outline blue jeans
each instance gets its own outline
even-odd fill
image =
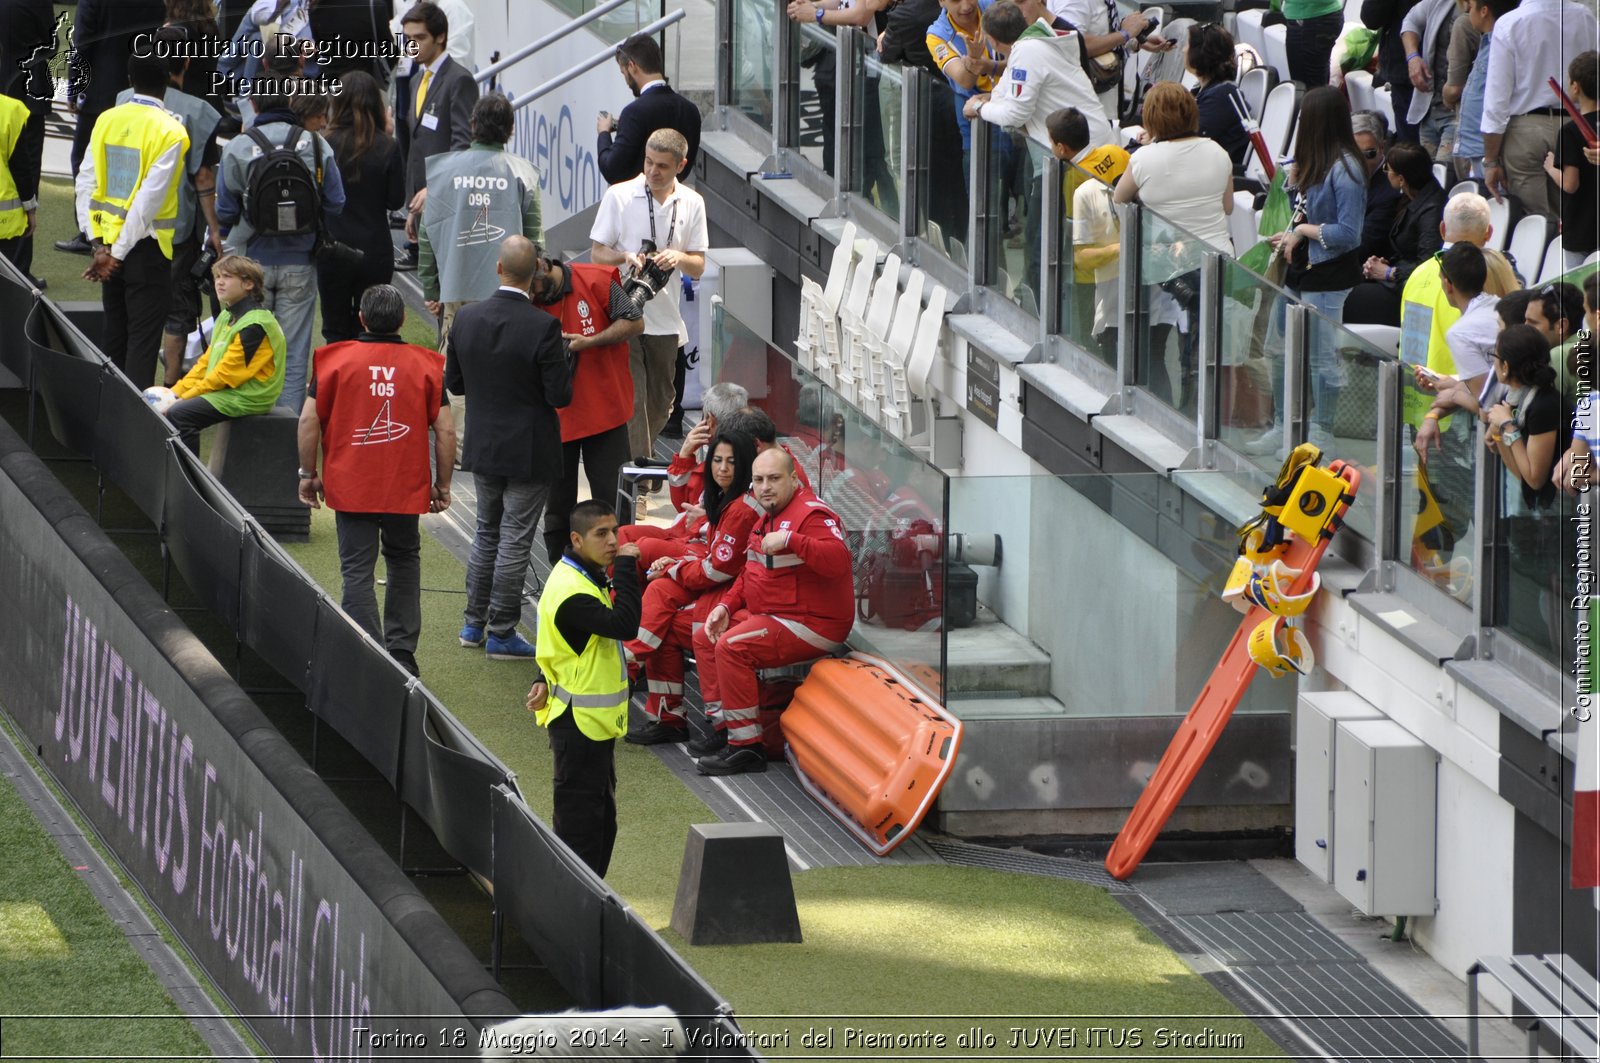
[[[1334,415],[1348,371],[1337,350],[1329,344],[1316,342],[1319,330],[1314,323],[1310,329],[1311,336],[1310,367],[1312,403],[1311,422],[1331,434]],[[1336,325],[1341,324],[1343,307],[1351,289],[1334,291],[1292,292],[1309,308],[1320,313]]]
[[[277,403],[298,413],[303,406],[307,391],[313,327],[318,292],[316,268],[314,264],[298,265],[266,265],[263,303],[273,314],[284,335],[286,345],[284,387]]]
[[[361,513],[336,512],[336,532],[342,580],[342,608],[355,622],[388,649],[415,653],[421,629],[419,517],[415,514]],[[387,584],[381,630],[379,625],[374,576],[379,549],[385,559]]]
[[[463,620],[468,627],[486,628],[490,636],[503,639],[513,634],[521,614],[522,600],[532,541],[551,489],[551,483],[473,473],[477,500],[477,527],[468,562],[466,583],[467,603]]]

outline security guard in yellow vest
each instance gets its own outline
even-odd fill
[[[636,544],[617,545],[617,521],[610,507],[597,500],[585,500],[570,515],[570,546],[553,568],[539,601],[536,660],[542,674],[528,694],[527,707],[549,731],[554,761],[554,831],[597,875],[606,875],[617,831],[614,754],[615,739],[626,732],[630,690],[622,642],[638,633],[641,596]]]
[[[168,86],[168,61],[153,54],[133,53],[127,62],[133,98],[104,112],[96,122],[76,180],[77,218],[94,247],[94,259],[83,277],[101,283],[105,313],[103,352],[141,389],[154,383],[156,360],[170,303],[172,247],[178,209],[179,188],[190,143],[182,122],[161,105]]]
[[[32,231],[37,208],[37,197],[24,200],[12,171],[12,163],[31,116],[28,105],[12,96],[0,95],[0,253],[16,262],[17,257],[14,252],[23,237]],[[22,269],[27,269],[27,263],[19,263]]]

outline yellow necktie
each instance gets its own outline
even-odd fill
[[[422,113],[431,78],[432,71],[425,69],[419,86],[415,108],[415,116],[419,118]]]

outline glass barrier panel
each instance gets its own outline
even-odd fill
[[[1381,488],[1377,478],[1377,431],[1379,396],[1379,363],[1388,357],[1360,337],[1315,311],[1307,315],[1307,330],[1310,355],[1310,440],[1322,449],[1326,460],[1337,459],[1360,466],[1364,472],[1363,499],[1351,508],[1345,525],[1371,543],[1376,540],[1376,506],[1372,504],[1372,495]]]
[[[835,174],[837,55],[838,49],[834,30],[804,23],[798,24],[799,56],[799,135],[797,147],[804,158],[831,176]]]
[[[968,159],[962,141],[963,127],[958,123],[960,99],[942,73],[930,73],[927,78],[929,90],[926,106],[918,108],[914,119],[921,125],[919,141],[927,150],[927,186],[917,197],[916,234],[960,264],[965,266],[970,212]]]
[[[989,132],[989,170],[987,191],[990,217],[1001,221],[984,232],[991,269],[985,283],[1035,316],[1039,309],[1042,189],[1045,149],[1019,133],[990,125]]]
[[[854,622],[849,639],[851,646],[890,661],[934,697],[943,700],[946,591],[947,477],[775,347],[770,346],[722,306],[715,311],[715,382],[734,381],[749,390],[750,402],[773,418],[779,439],[794,458],[804,480],[838,516],[853,556]]]
[[[1287,295],[1229,257],[1223,257],[1220,277],[1222,292],[1220,322],[1217,425],[1219,441],[1249,458],[1262,472],[1276,475],[1288,453],[1283,441],[1283,413],[1285,346],[1283,305]]]
[[[1493,567],[1498,586],[1494,599],[1493,624],[1552,664],[1563,668],[1570,659],[1576,617],[1569,607],[1580,591],[1577,585],[1578,537],[1589,522],[1578,518],[1577,500],[1559,491],[1548,482],[1538,489],[1527,487],[1511,468],[1511,463],[1504,455],[1506,444],[1487,446],[1481,459],[1489,464],[1490,479],[1498,496],[1498,554]],[[1543,453],[1548,446],[1553,451],[1552,466],[1565,447],[1558,428],[1553,446],[1544,432],[1518,446],[1525,458],[1531,450]],[[1480,434],[1493,441],[1499,434],[1486,431]]]
[[[736,109],[762,128],[769,130],[773,129],[774,107],[773,35],[775,31],[774,19],[781,16],[781,9],[770,3],[762,3],[755,0],[730,0],[733,4],[732,65],[731,102]]]
[[[1475,522],[1475,488],[1478,462],[1482,459],[1482,444],[1476,432],[1477,419],[1469,412],[1458,412],[1435,420],[1423,418],[1435,399],[1435,392],[1418,387],[1414,373],[1403,365],[1399,376],[1402,396],[1398,519],[1400,551],[1413,570],[1465,606],[1471,604],[1473,578],[1473,544],[1480,531]]]
[[[1220,599],[1237,545],[1232,519],[1202,520],[1195,529],[1180,527],[1159,511],[1158,498],[1165,478],[1154,473],[1072,476],[961,476],[950,479],[950,532],[964,544],[952,553],[948,586],[956,588],[968,569],[976,576],[977,622],[970,630],[952,626],[948,638],[948,707],[964,718],[1184,716],[1208,681],[1242,617]],[[1293,703],[1295,684],[1262,676],[1253,682],[1239,712],[1286,712]]]
[[[1196,411],[1200,270],[1203,257],[1210,245],[1148,208],[1140,207],[1141,223],[1138,264],[1140,292],[1136,330],[1136,381],[1162,402],[1192,417]]]
[[[883,64],[872,51],[873,44],[869,38],[861,45],[862,65],[855,82],[859,89],[857,97],[860,108],[860,135],[856,140],[857,150],[853,165],[853,187],[880,211],[899,223],[903,142],[901,126],[903,75],[898,68]]]
[[[1120,220],[1112,201],[1112,187],[1076,165],[1066,163],[1061,166],[1063,216],[1056,253],[1059,266],[1058,310],[1061,334],[1111,367],[1117,365],[1117,334],[1122,318],[1120,291]]]

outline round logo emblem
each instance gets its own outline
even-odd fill
[[[1306,515],[1316,517],[1326,509],[1326,499],[1319,494],[1308,493],[1301,496],[1299,503],[1299,507]]]
[[[591,315],[590,307],[586,300],[580,299],[576,307],[578,314],[581,318],[589,318]]]
[[[718,561],[725,562],[731,560],[733,553],[731,546],[726,543],[723,543],[718,545],[715,551],[715,555]]]

